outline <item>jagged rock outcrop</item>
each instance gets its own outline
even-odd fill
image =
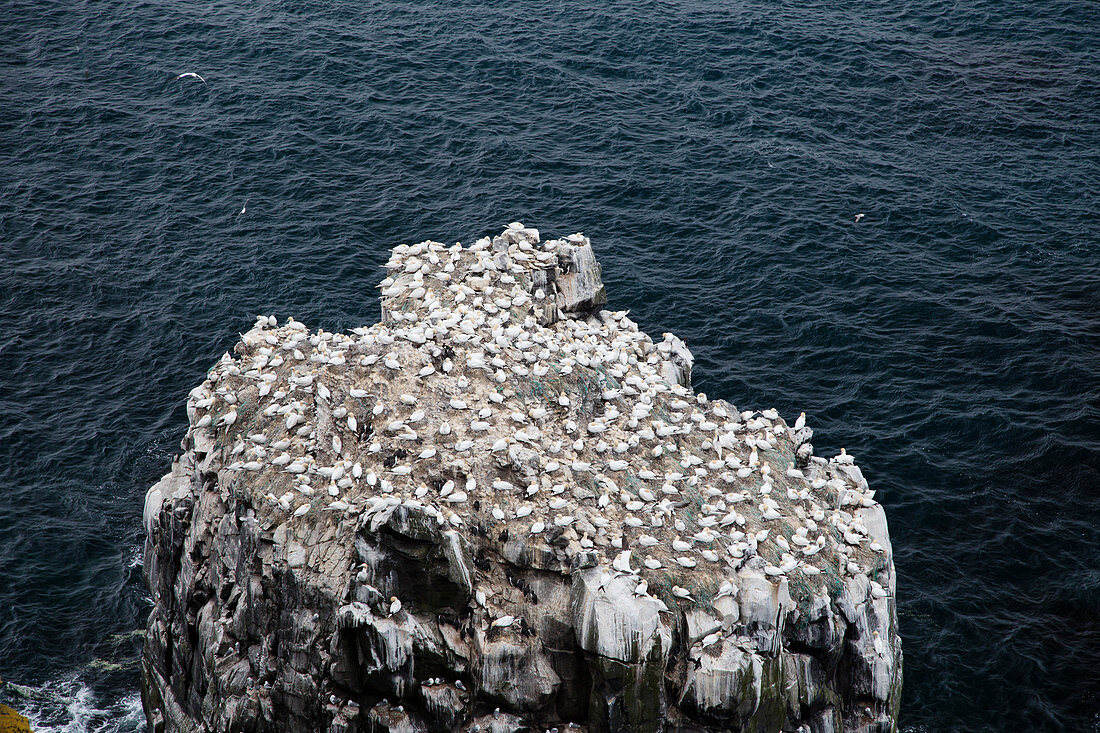
[[[745,411],[690,391],[692,358],[685,344],[669,334],[655,343],[621,312],[601,310],[607,298],[590,242],[580,234],[541,243],[537,231],[519,225],[467,247],[425,243],[395,248],[382,284],[382,323],[336,335],[263,316],[190,395],[184,451],[146,497],[146,573],[154,601],[143,660],[144,702],[152,731],[507,731],[544,729],[606,731],[894,731],[901,686],[901,653],[894,600],[895,577],[885,515],[851,457],[817,458],[803,417],[790,427],[773,410]]]

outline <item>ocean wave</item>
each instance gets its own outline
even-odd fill
[[[139,692],[128,690],[114,696],[95,689],[81,672],[68,672],[39,685],[21,685],[7,680],[1,689],[9,705],[29,719],[31,730],[37,733],[143,733],[147,728]]]

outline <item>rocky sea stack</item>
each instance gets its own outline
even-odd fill
[[[803,417],[789,425],[773,410],[747,411],[691,391],[691,352],[670,333],[654,342],[623,313],[604,310],[607,299],[591,244],[581,235],[541,242],[537,231],[517,224],[467,247],[430,242],[394,248],[382,289],[382,322],[346,333],[310,332],[297,321],[261,317],[190,395],[183,453],[146,497],[146,572],[154,600],[143,661],[145,707],[152,731],[771,731],[893,731],[900,699],[902,659],[894,599],[895,577],[885,515],[851,456],[815,457]]]

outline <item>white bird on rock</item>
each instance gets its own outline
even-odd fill
[[[691,601],[695,601],[688,590],[675,584],[672,588],[672,593],[675,597]]]
[[[612,564],[614,569],[622,573],[633,574],[633,570],[630,568],[631,550],[624,550],[618,554]]]

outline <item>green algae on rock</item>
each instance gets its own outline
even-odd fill
[[[29,720],[10,707],[0,704],[0,733],[31,733]]]

